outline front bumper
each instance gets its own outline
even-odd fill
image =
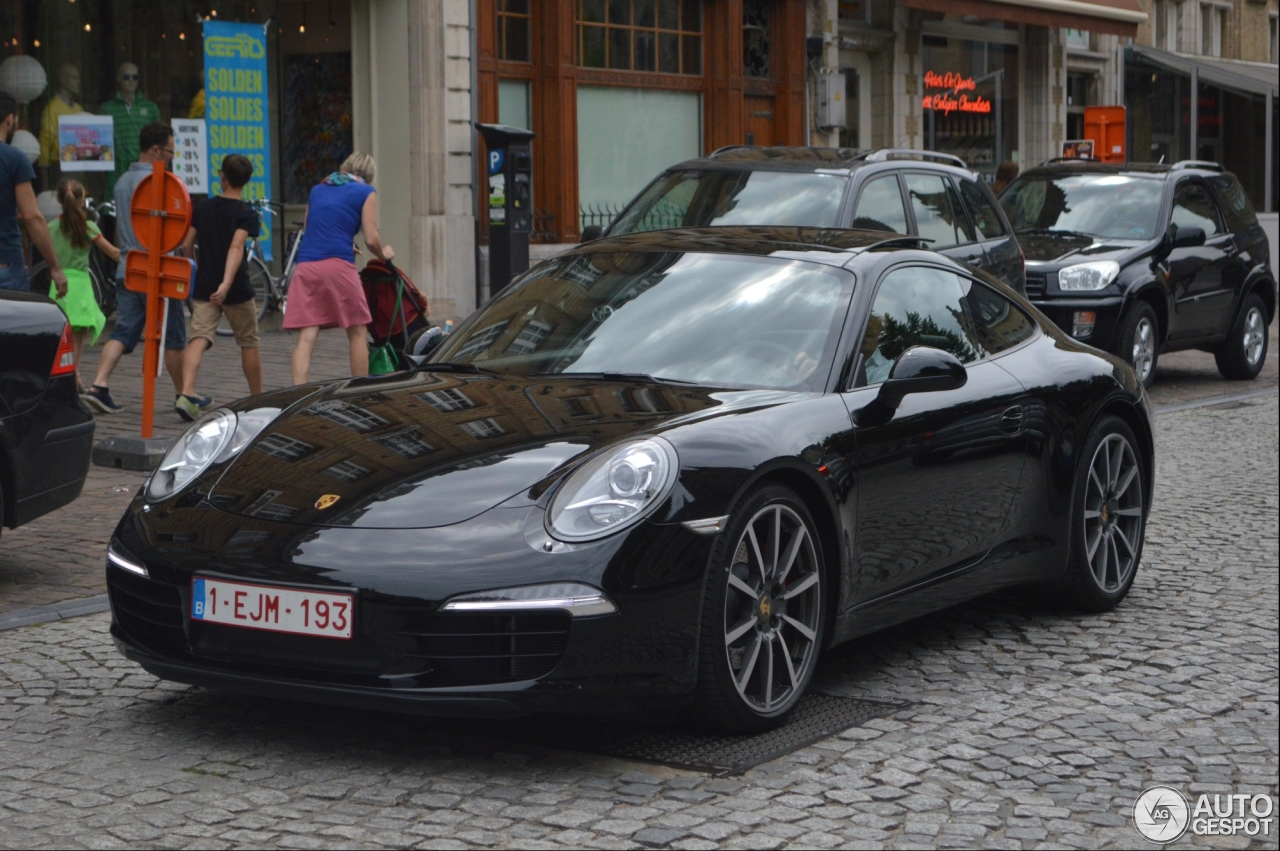
[[[1064,333],[1081,342],[1108,351],[1114,351],[1125,300],[1123,296],[1106,297],[1060,297],[1031,299],[1031,303],[1054,322]],[[1079,311],[1092,311],[1096,317],[1092,333],[1086,336],[1073,336],[1075,314]]]
[[[255,695],[422,714],[503,717],[530,712],[611,713],[684,702],[696,684],[697,640],[703,579],[712,540],[675,525],[644,523],[602,542],[547,552],[527,535],[542,526],[540,508],[498,508],[455,526],[418,530],[316,529],[236,517],[234,535],[253,544],[229,548],[210,529],[229,515],[203,508],[203,533],[168,533],[165,528],[199,528],[191,509],[158,516],[130,512],[117,530],[117,542],[147,567],[146,579],[110,564],[106,575],[113,615],[112,633],[121,651],[155,675],[181,682]],[[351,642],[229,627],[190,619],[191,578],[196,574],[355,594],[357,615]],[[563,612],[472,614],[439,611],[442,602],[455,594],[550,581],[581,581],[603,589],[619,607],[615,614],[573,618]]]

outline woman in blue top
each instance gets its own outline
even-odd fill
[[[307,384],[314,345],[321,329],[341,327],[347,331],[352,376],[368,375],[367,327],[371,317],[354,261],[354,237],[363,230],[365,245],[373,256],[388,261],[395,257],[391,246],[382,244],[378,231],[376,193],[372,186],[376,164],[370,155],[358,152],[349,156],[337,171],[311,190],[304,222],[304,233],[291,283],[283,327],[300,331],[292,357],[292,376],[295,384]]]

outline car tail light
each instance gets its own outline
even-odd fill
[[[50,377],[73,374],[76,368],[76,364],[71,327],[68,323],[64,327],[51,372]]]

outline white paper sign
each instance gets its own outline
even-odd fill
[[[113,135],[113,117],[84,113],[58,116],[59,166],[62,171],[113,171],[116,165]]]
[[[190,194],[209,194],[209,185],[208,154],[206,132],[206,124],[204,119],[174,119],[173,124],[175,132],[175,155],[173,163],[173,171],[184,183]]]

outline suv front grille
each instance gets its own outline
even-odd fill
[[[549,673],[558,663],[568,643],[570,616],[564,612],[548,612],[513,614],[433,613],[411,617],[405,627],[397,631],[397,655],[402,658],[427,661],[436,675],[467,684],[511,682],[538,678]]]
[[[175,587],[138,576],[114,566],[109,566],[107,572],[107,585],[110,602],[116,622],[124,632],[141,643],[170,651],[187,649],[187,640],[183,625],[183,604],[179,590]]]
[[[1025,276],[1025,283],[1026,295],[1029,299],[1044,296],[1047,288],[1047,273],[1034,273],[1028,272]]]

